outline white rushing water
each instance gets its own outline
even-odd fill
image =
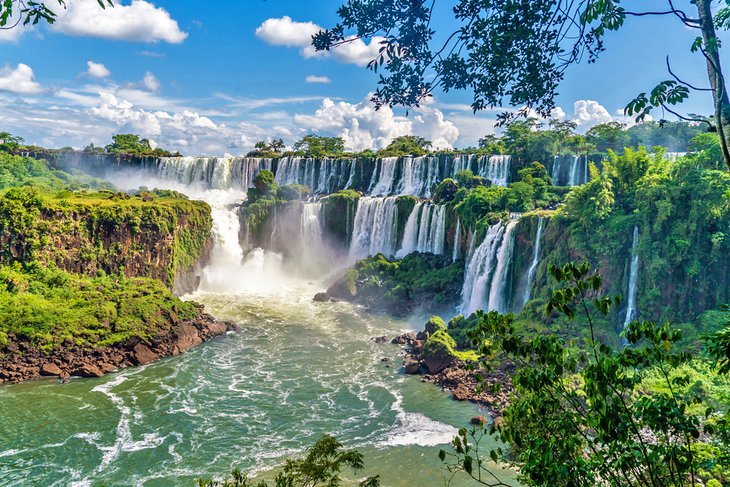
[[[397,197],[392,196],[383,198],[373,197],[363,197],[359,199],[353,227],[353,232],[349,250],[351,259],[361,259],[371,255],[381,253],[387,256],[392,256],[396,253],[397,239]]]
[[[631,253],[631,258],[628,293],[628,299],[626,313],[624,323],[624,330],[637,316],[637,308],[636,304],[638,289],[638,277],[639,257],[638,253],[639,231],[638,226],[634,226],[633,239]]]
[[[545,218],[538,218],[538,225],[535,240],[532,261],[527,274],[525,291],[522,300],[522,308],[529,301],[532,295],[532,289],[536,272],[540,259],[540,246]]]
[[[509,303],[508,290],[509,269],[514,251],[514,232],[517,222],[512,221],[506,224],[500,223],[490,226],[481,244],[472,251],[468,257],[465,273],[465,279],[462,291],[462,300],[461,311],[466,317],[479,309],[490,311],[507,312]]]
[[[575,155],[573,156],[555,156],[552,169],[551,176],[553,180],[553,184],[557,186],[573,186],[585,184],[589,181],[590,176],[588,156]]]
[[[444,255],[446,243],[446,205],[435,205],[431,203],[418,202],[414,207],[406,223],[402,243],[395,257],[401,258],[413,252],[430,253],[437,255]]]
[[[461,251],[462,231],[461,220],[457,218],[457,224],[456,228],[452,253],[452,259],[455,263],[461,256]]]

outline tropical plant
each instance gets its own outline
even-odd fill
[[[560,267],[550,266],[550,273],[563,287],[555,291],[546,306],[547,313],[559,313],[571,320],[581,318],[590,333],[587,349],[579,349],[553,334],[526,336],[515,329],[512,315],[478,312],[479,324],[470,334],[480,353],[486,371],[491,368],[494,359],[511,361],[517,367],[512,379],[515,390],[511,403],[503,413],[503,422],[491,426],[488,433],[510,447],[509,453],[500,447],[485,453],[479,444],[486,431],[477,428],[470,432],[463,428],[453,442],[451,452],[441,451],[440,457],[452,471],[465,473],[483,485],[505,485],[487,469],[487,460],[504,461],[519,468],[520,479],[528,485],[583,486],[694,486],[700,482],[700,472],[707,466],[727,468],[727,459],[707,461],[699,453],[715,430],[711,423],[720,412],[711,407],[699,415],[691,407],[702,400],[689,385],[687,376],[678,370],[692,358],[688,352],[673,349],[682,334],[666,323],[659,325],[644,321],[630,323],[623,333],[628,346],[617,350],[600,343],[595,336],[595,319],[607,316],[611,308],[621,302],[620,298],[601,295],[602,278],[597,274],[591,274],[589,266],[570,264]],[[658,379],[664,387],[649,394],[642,393],[642,384],[649,374]]]
[[[275,476],[274,487],[314,487],[321,485],[328,487],[337,487],[343,484],[339,473],[346,467],[357,473],[364,469],[363,455],[355,450],[342,450],[342,445],[333,436],[325,435],[306,451],[306,456],[302,459],[287,459],[282,471]],[[198,487],[268,487],[268,483],[264,481],[255,483],[238,470],[234,470],[230,479],[222,481],[217,481],[202,479],[198,480]],[[368,477],[357,485],[361,487],[376,487],[380,485],[379,477]]]

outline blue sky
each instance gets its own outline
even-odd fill
[[[112,11],[101,11],[94,0],[72,0],[56,26],[0,32],[0,111],[1,129],[19,134],[32,143],[56,147],[106,143],[114,132],[135,132],[165,147],[189,154],[243,154],[258,140],[281,135],[288,144],[309,132],[343,136],[352,150],[382,146],[395,136],[411,133],[425,136],[440,145],[462,147],[474,144],[480,136],[493,131],[494,113],[471,114],[469,93],[437,93],[434,102],[406,118],[402,110],[375,112],[366,100],[376,81],[375,75],[362,67],[374,50],[365,44],[325,57],[312,55],[305,42],[313,29],[334,24],[339,1],[306,2],[290,0],[219,0],[205,3],[182,0],[123,1]],[[670,17],[630,19],[624,29],[607,37],[607,50],[597,64],[572,66],[560,90],[558,115],[578,120],[583,131],[595,123],[624,119],[618,112],[631,97],[667,77],[664,58],[670,53],[674,69],[692,83],[707,85],[703,61],[688,51],[695,34]],[[684,107],[687,112],[707,113],[712,108],[709,96],[701,93]],[[625,5],[663,6],[664,0],[628,0]],[[442,15],[436,30],[449,30],[449,15]],[[678,2],[691,9],[688,0]]]

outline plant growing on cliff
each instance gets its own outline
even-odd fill
[[[363,455],[355,450],[342,450],[343,445],[337,441],[335,437],[328,435],[324,435],[311,447],[307,449],[306,456],[301,459],[287,459],[282,471],[276,475],[273,486],[278,487],[315,487],[319,485],[330,487],[337,487],[343,484],[339,474],[345,468],[349,468],[355,473],[362,471],[364,467]],[[198,487],[268,487],[268,483],[264,481],[256,483],[238,470],[234,470],[230,479],[221,482],[203,479],[198,480]],[[379,476],[367,478],[359,483],[359,487],[376,487],[380,485]]]
[[[514,328],[511,316],[479,312],[480,323],[471,336],[489,368],[489,358],[498,353],[517,364],[517,370],[512,379],[515,389],[513,401],[504,412],[502,424],[492,426],[490,431],[499,440],[512,446],[510,455],[498,448],[486,454],[478,449],[482,432],[462,430],[454,440],[452,453],[440,452],[441,460],[449,459],[449,468],[465,473],[484,485],[504,485],[485,469],[486,458],[505,461],[519,467],[521,480],[530,485],[583,486],[605,485],[618,486],[693,486],[711,479],[713,472],[728,468],[728,458],[709,459],[699,452],[718,448],[712,444],[722,440],[713,436],[719,411],[711,406],[699,414],[692,405],[702,401],[679,368],[691,360],[690,354],[673,349],[681,334],[668,324],[658,325],[644,321],[631,323],[623,333],[629,345],[618,351],[595,340],[594,319],[607,314],[621,299],[599,295],[602,281],[599,275],[589,273],[589,265],[568,264],[560,268],[550,267],[551,275],[566,287],[555,291],[547,304],[548,313],[561,313],[572,320],[581,316],[591,333],[588,349],[577,349],[554,335],[524,336]],[[643,383],[649,377],[663,384],[663,389],[655,388],[651,394],[642,393]]]

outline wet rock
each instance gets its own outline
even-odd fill
[[[417,374],[419,370],[420,366],[420,363],[416,360],[408,360],[405,364],[405,373],[410,375]]]
[[[417,341],[417,335],[414,331],[397,336],[391,340],[392,345],[393,344],[406,345],[410,345]]]
[[[387,337],[385,336],[380,336],[376,337],[373,337],[371,340],[378,344],[383,344],[387,342]]]
[[[484,426],[487,422],[486,418],[483,416],[475,416],[471,418],[471,424]]]
[[[384,358],[381,358],[381,362],[389,362],[390,359],[386,357],[382,357]]]
[[[198,329],[190,324],[181,324],[177,336],[177,340],[173,348],[173,354],[181,353],[203,342],[203,340],[200,335]]]
[[[330,295],[326,292],[320,292],[315,295],[313,299],[314,302],[329,302],[331,299]]]
[[[41,375],[46,376],[60,376],[64,373],[58,366],[52,363],[47,363],[41,366]]]

